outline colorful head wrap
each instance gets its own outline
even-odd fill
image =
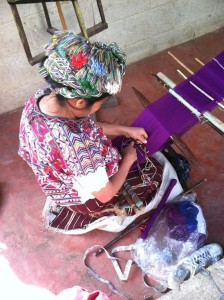
[[[105,44],[97,42],[92,43],[82,36],[77,35],[70,31],[59,31],[54,34],[50,42],[46,47],[45,53],[47,58],[39,70],[40,74],[44,77],[50,76],[54,81],[63,85],[57,88],[50,86],[56,93],[68,98],[78,97],[83,98],[100,97],[103,93],[114,94],[120,91],[122,83],[122,78],[125,73],[126,65],[126,55],[118,46],[115,42],[107,46]]]

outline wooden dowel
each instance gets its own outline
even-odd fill
[[[192,70],[191,70],[182,62],[174,55],[170,52],[168,50],[168,54],[177,62],[191,74],[193,75],[194,74]]]
[[[134,90],[134,91],[137,97],[143,106],[144,107],[146,107],[150,104],[152,103],[138,90],[134,87],[131,88]]]
[[[57,1],[56,4],[60,19],[62,26],[64,30],[67,30],[67,26],[65,20],[61,7],[61,5],[59,1]]]
[[[135,205],[135,203],[131,197],[127,192],[125,189],[121,189],[123,190],[121,192],[127,202],[130,206],[130,208],[134,210],[135,214],[136,214],[138,213],[140,209]]]
[[[202,61],[197,58],[195,58],[196,61],[203,66],[205,65]]]

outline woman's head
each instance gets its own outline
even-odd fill
[[[99,42],[91,43],[86,39],[69,31],[65,31],[61,32],[56,32],[53,36],[50,42],[46,47],[46,58],[40,67],[40,73],[47,81],[50,87],[60,98],[65,97],[66,99],[79,98],[87,99],[90,104],[95,102],[110,95],[115,94],[120,91],[122,83],[123,76],[125,72],[126,64],[126,57],[124,52],[118,47],[116,43],[112,43],[108,46]]]

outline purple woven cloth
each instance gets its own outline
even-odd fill
[[[145,129],[149,136],[147,145],[150,155],[167,147],[170,143],[170,135],[177,134],[181,137],[192,128],[198,121],[197,117],[187,108],[175,98],[175,97],[168,93],[146,107],[143,111],[132,124],[132,126],[137,126],[142,127]],[[218,102],[222,101],[224,94],[224,51],[223,51],[188,79],[182,82],[173,89],[179,94],[195,108],[202,113],[206,111],[211,111],[214,109]],[[194,83],[210,96],[214,98],[214,101],[211,100],[190,84],[189,80]],[[115,139],[114,144],[118,147],[122,140],[118,138],[119,139]]]

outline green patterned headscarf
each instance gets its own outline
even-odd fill
[[[44,61],[44,65],[39,69],[40,74],[44,77],[50,76],[54,81],[62,85],[60,88],[54,88],[50,86],[57,94],[60,94],[67,98],[72,98],[77,97],[84,98],[99,97],[104,93],[115,94],[121,90],[122,80],[126,67],[126,55],[118,46],[115,42],[107,46],[105,44],[97,42],[92,43],[82,36],[76,35],[70,31],[59,31],[54,34],[50,42],[46,47],[45,53],[48,58]]]

